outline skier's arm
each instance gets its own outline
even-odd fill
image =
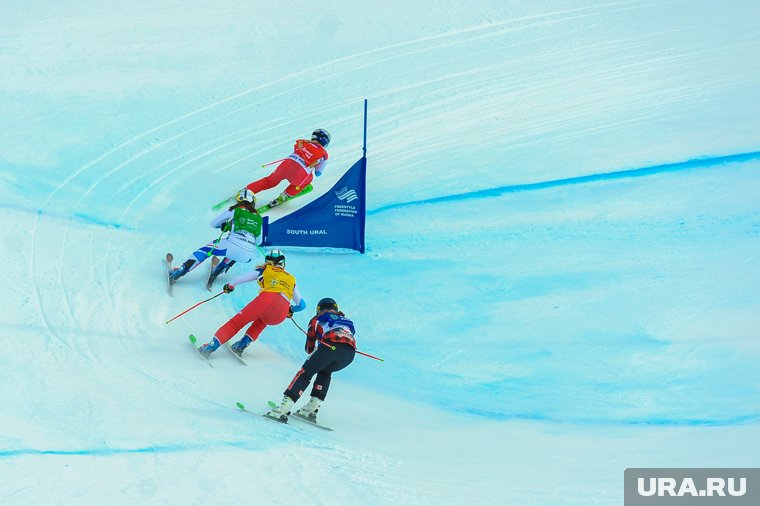
[[[305,300],[302,297],[297,287],[294,287],[294,290],[292,300],[293,304],[290,305],[291,309],[294,313],[302,311],[306,306]]]
[[[318,316],[315,315],[310,321],[307,333],[307,337],[305,346],[305,350],[309,355],[313,352],[316,346],[316,342],[319,337],[321,337],[321,328],[318,323]]]
[[[256,269],[249,272],[243,273],[235,277],[229,284],[234,290],[234,287],[240,284],[245,283],[252,281],[257,280],[262,273],[264,269]]]
[[[315,167],[315,168],[314,172],[317,177],[321,176],[327,161],[326,157],[325,159],[320,160]]]
[[[210,224],[212,228],[221,228],[224,223],[232,219],[233,211],[225,210],[213,219]]]

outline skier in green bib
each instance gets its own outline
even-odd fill
[[[245,188],[238,192],[235,203],[211,221],[211,226],[228,233],[227,237],[213,241],[198,249],[179,267],[174,269],[170,277],[174,283],[180,278],[200,265],[203,261],[212,256],[220,256],[224,257],[211,274],[211,283],[217,277],[228,270],[235,262],[248,263],[256,255],[256,251],[262,240],[262,217],[256,212],[255,195],[249,190]]]

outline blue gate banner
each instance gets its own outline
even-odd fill
[[[352,249],[365,253],[366,185],[366,157],[361,157],[327,193],[303,207],[272,222],[265,221],[263,245],[282,246],[327,247]]]

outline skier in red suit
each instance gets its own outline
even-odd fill
[[[289,181],[289,186],[275,199],[269,205],[273,207],[295,196],[313,180],[314,175],[321,176],[329,154],[325,150],[331,139],[330,135],[325,129],[317,129],[312,134],[311,140],[300,139],[295,142],[293,153],[282,161],[270,175],[250,183],[245,187],[255,194],[268,189],[275,187],[284,180]]]

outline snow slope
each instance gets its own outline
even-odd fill
[[[752,2],[460,2],[387,2],[373,8],[341,0],[318,5],[181,2],[6,2],[0,21],[0,217],[0,238],[13,257],[2,266],[6,301],[0,317],[4,345],[0,407],[0,504],[579,504],[622,504],[622,471],[627,467],[757,466],[760,407],[757,332],[759,321],[760,71],[760,9]],[[362,357],[335,378],[321,416],[336,432],[278,425],[234,410],[237,400],[258,411],[278,398],[304,358],[302,334],[289,322],[271,329],[248,352],[249,368],[219,351],[211,368],[199,361],[185,340],[190,331],[205,340],[256,293],[247,284],[167,325],[164,321],[205,297],[205,265],[182,280],[171,299],[164,292],[161,257],[170,249],[179,260],[214,235],[209,206],[264,173],[260,165],[286,155],[294,139],[322,126],[334,135],[329,168],[310,200],[324,191],[360,156],[362,103],[370,99],[367,253],[288,250],[288,262],[310,307],[322,296],[333,296],[356,322],[360,348],[386,359],[381,363]]]

